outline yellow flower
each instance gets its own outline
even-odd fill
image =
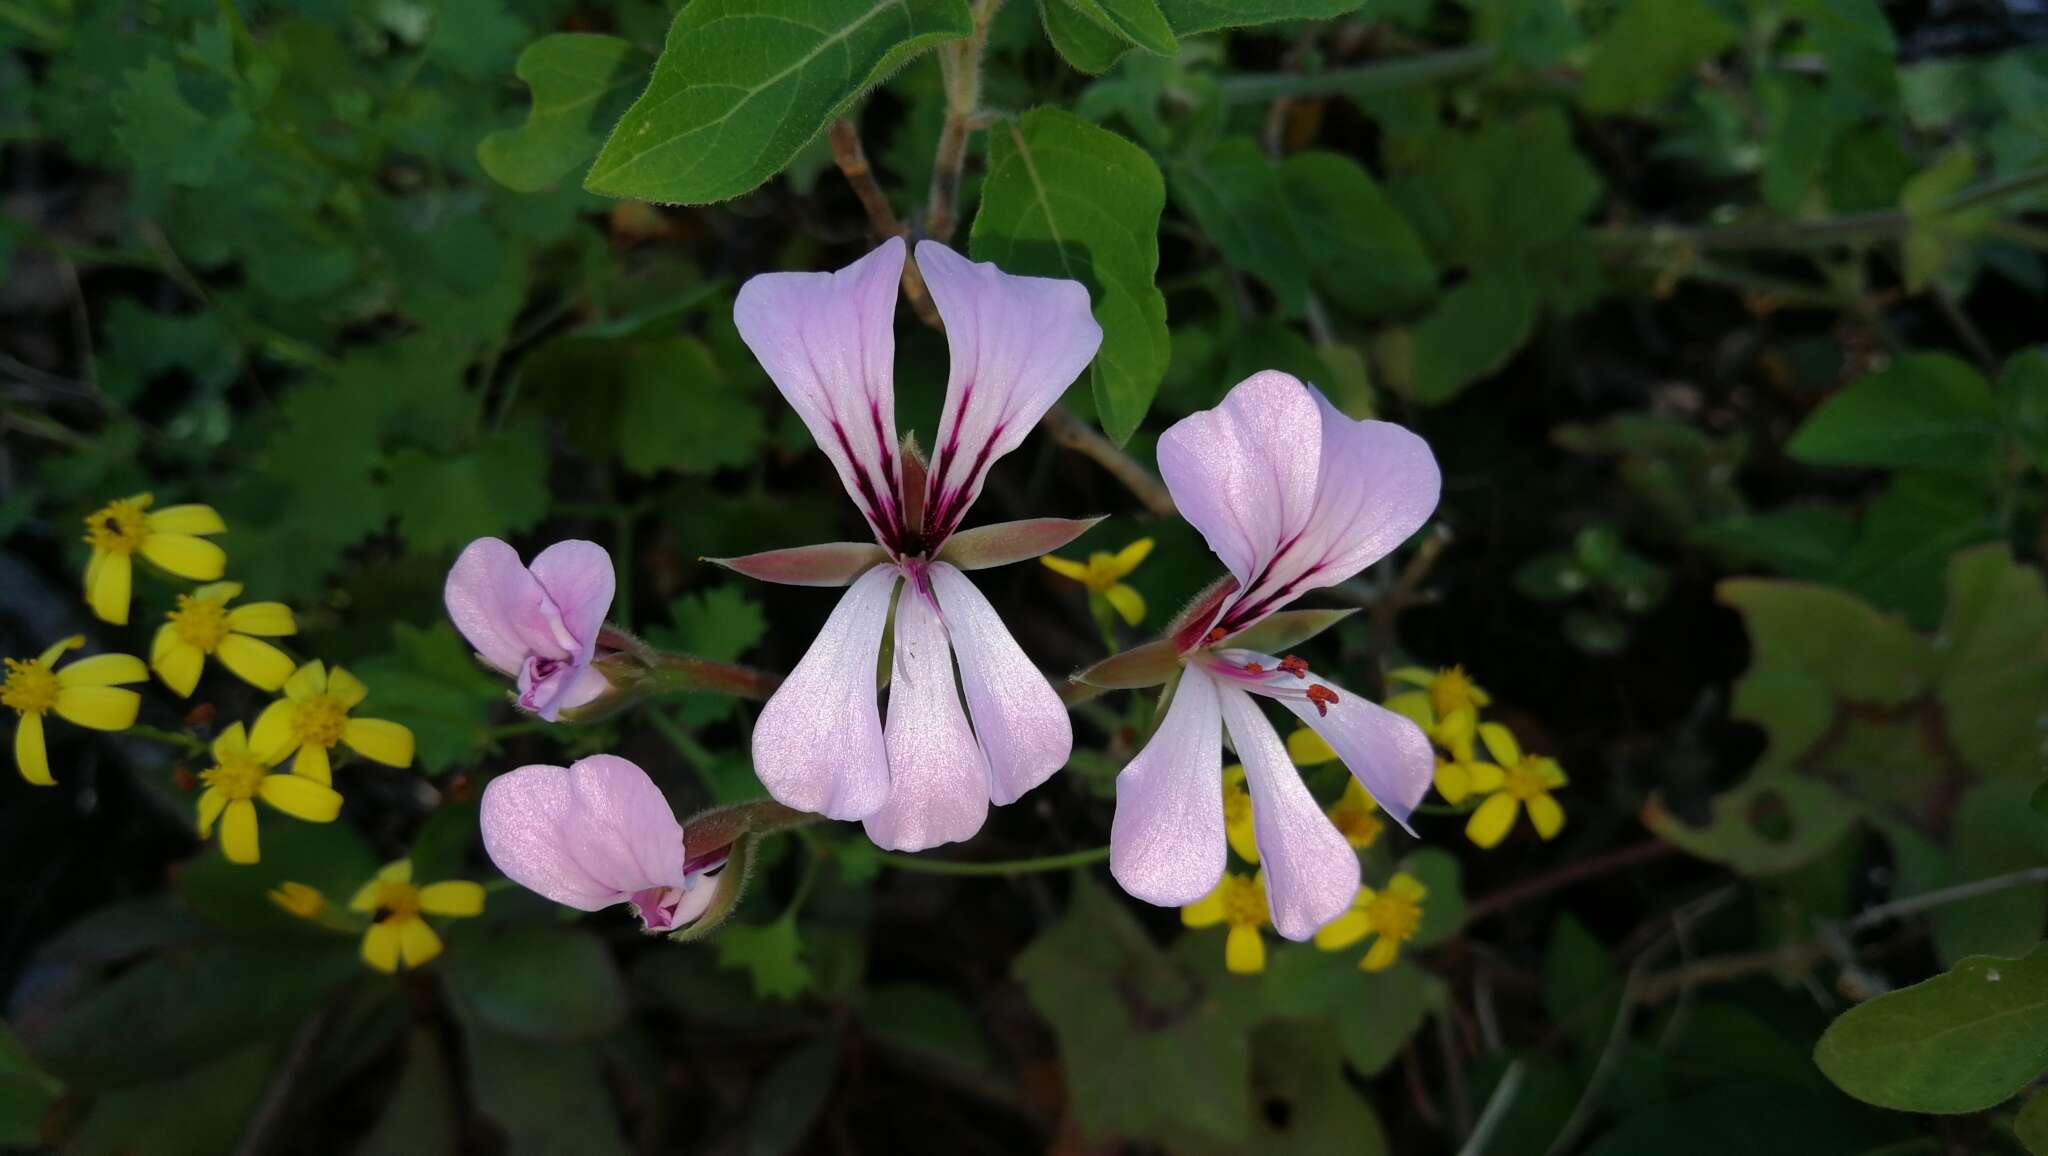
[[[331,783],[331,749],[340,742],[373,761],[401,768],[411,765],[414,753],[414,735],[401,724],[379,719],[350,717],[349,711],[367,698],[367,687],[341,667],[327,668],[317,659],[298,668],[283,684],[284,697],[267,706],[253,726],[248,745],[273,766],[296,754],[292,772],[324,785]]]
[[[154,497],[147,493],[111,502],[85,519],[87,530],[84,540],[93,548],[84,581],[86,600],[99,619],[116,624],[127,623],[132,589],[133,556],[139,553],[148,561],[171,574],[201,582],[217,581],[225,570],[226,552],[202,536],[223,533],[226,528],[219,514],[209,506],[194,504],[176,505],[149,513]]]
[[[1362,849],[1371,846],[1384,831],[1384,822],[1376,813],[1378,809],[1375,801],[1358,780],[1350,777],[1340,798],[1327,809],[1327,815],[1353,848]]]
[[[1457,805],[1475,793],[1486,793],[1499,789],[1502,779],[1500,767],[1478,761],[1468,752],[1465,757],[1449,759],[1441,757],[1437,759],[1433,776],[1435,786],[1441,796],[1450,804]]]
[[[1248,863],[1257,864],[1260,859],[1255,837],[1251,798],[1247,787],[1244,768],[1239,764],[1224,768],[1222,784],[1224,814],[1229,845],[1241,859]]]
[[[1420,923],[1423,902],[1428,890],[1413,876],[1404,872],[1395,874],[1383,890],[1362,886],[1349,910],[1319,930],[1314,940],[1317,947],[1326,951],[1337,951],[1350,947],[1370,935],[1376,937],[1360,962],[1360,968],[1369,971],[1383,971],[1396,961],[1401,944],[1413,938]]]
[[[318,919],[325,911],[328,904],[324,894],[311,886],[296,882],[286,881],[266,893],[268,898],[279,907],[296,917],[306,920]]]
[[[1223,923],[1229,927],[1225,957],[1227,970],[1235,974],[1255,974],[1265,970],[1266,952],[1261,930],[1270,920],[1263,874],[1248,876],[1226,872],[1209,896],[1181,909],[1182,923],[1189,928],[1204,928]]]
[[[411,882],[412,866],[409,860],[399,860],[384,867],[351,898],[350,909],[371,915],[372,922],[362,941],[361,956],[368,965],[387,974],[396,971],[401,964],[408,968],[417,968],[439,955],[443,947],[439,937],[422,916],[466,917],[481,914],[484,902],[484,888],[472,881],[451,881],[418,886]]]
[[[1315,731],[1302,725],[1289,735],[1286,744],[1290,760],[1299,766],[1311,766],[1334,761],[1338,756],[1332,747]]]
[[[13,752],[19,772],[31,785],[53,786],[44,732],[44,716],[53,710],[68,722],[91,729],[119,731],[134,725],[141,697],[119,685],[147,681],[147,670],[139,659],[125,654],[104,654],[83,658],[56,671],[56,662],[65,652],[83,646],[84,636],[73,636],[57,642],[33,660],[4,659],[5,678],[0,681],[0,705],[13,710],[19,716]]]
[[[254,636],[285,636],[297,632],[292,610],[280,602],[256,602],[229,609],[227,604],[242,594],[240,583],[216,582],[177,596],[176,608],[168,613],[168,621],[158,629],[153,642],[150,663],[165,684],[181,696],[190,696],[198,681],[207,655],[216,655],[230,671],[261,690],[276,692],[293,672],[295,664],[282,650]]]
[[[1152,539],[1144,538],[1133,542],[1116,553],[1093,552],[1086,564],[1046,554],[1039,559],[1043,565],[1061,575],[1081,583],[1091,592],[1106,598],[1128,625],[1136,626],[1145,618],[1146,608],[1143,598],[1136,590],[1122,582],[1149,554],[1155,545]]]
[[[1499,764],[1497,769],[1480,763],[1472,769],[1495,769],[1498,774],[1474,779],[1473,789],[1490,795],[1472,814],[1466,828],[1466,835],[1481,848],[1498,846],[1512,827],[1520,810],[1525,806],[1540,837],[1547,840],[1555,836],[1564,824],[1564,811],[1550,792],[1567,784],[1566,775],[1552,758],[1525,754],[1506,727],[1490,723],[1478,728],[1485,746]]]
[[[343,799],[330,786],[295,775],[269,772],[264,761],[251,750],[242,723],[235,723],[218,734],[211,749],[215,765],[198,776],[206,788],[198,800],[198,832],[202,839],[208,837],[217,820],[221,821],[221,847],[229,862],[247,864],[259,862],[258,822],[254,800],[258,798],[281,812],[309,822],[326,823],[337,818]]]
[[[1386,707],[1414,720],[1435,744],[1452,754],[1457,761],[1470,761],[1480,708],[1490,704],[1491,697],[1467,676],[1461,665],[1433,672],[1417,667],[1400,668],[1390,674],[1392,680],[1423,688],[1393,696],[1385,702]]]

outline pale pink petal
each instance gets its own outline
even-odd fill
[[[530,570],[551,599],[569,636],[576,642],[571,654],[578,665],[589,662],[615,593],[614,565],[607,551],[596,543],[583,540],[566,540],[547,547],[532,562]]]
[[[587,705],[609,690],[611,683],[604,673],[595,666],[586,666],[575,669],[573,678],[555,703],[557,711],[571,710]]]
[[[1210,547],[1242,587],[1248,587],[1305,524],[1315,499],[1322,420],[1316,401],[1301,383],[1286,374],[1269,371],[1256,374],[1233,388],[1218,407],[1182,418],[1160,437],[1157,453],[1161,474],[1182,516],[1200,531]]]
[[[1064,766],[1072,750],[1070,718],[1055,689],[1021,649],[989,602],[966,576],[950,564],[936,562],[928,571],[959,665],[961,683],[977,737],[989,770],[988,792],[997,806],[1012,803]]]
[[[982,827],[989,805],[989,775],[982,753],[962,711],[945,624],[929,595],[906,586],[896,606],[893,667],[885,728],[891,786],[886,803],[866,818],[865,827],[871,841],[887,850],[916,851],[969,838]]]
[[[685,885],[683,834],[665,797],[637,765],[613,755],[594,755],[565,768],[541,765],[526,766],[492,780],[483,794],[480,823],[487,854],[504,874],[527,888],[565,905],[590,911],[622,901],[647,888]]]
[[[877,702],[876,676],[881,640],[900,573],[892,565],[874,568],[849,587],[803,658],[764,706],[752,732],[752,754],[756,775],[775,800],[794,808],[842,820],[863,819],[883,805],[889,793],[889,767]]]
[[[1184,906],[1208,895],[1220,880],[1227,856],[1221,785],[1221,720],[1217,686],[1205,673],[1191,668],[1183,672],[1164,719],[1146,746],[1119,772],[1111,837],[1111,872],[1125,891],[1137,898],[1160,906]]]
[[[569,657],[569,652],[558,644],[543,607],[551,605],[546,593],[509,544],[492,537],[470,542],[452,566],[444,585],[444,602],[453,623],[486,662],[506,674],[516,674],[530,653],[560,659]]]
[[[892,237],[871,253],[836,273],[793,272],[757,275],[743,285],[734,303],[734,320],[740,335],[837,469],[847,490],[885,545],[901,538],[893,388],[893,319],[905,252],[903,240]]]
[[[1250,696],[1233,685],[1221,685],[1219,689],[1222,716],[1245,772],[1251,799],[1255,838],[1265,879],[1272,922],[1282,936],[1297,941],[1308,939],[1323,925],[1348,910],[1360,887],[1361,873],[1357,855],[1302,782],[1277,733]]]
[[[1077,281],[1008,275],[990,263],[973,263],[938,242],[921,240],[916,249],[918,269],[944,322],[951,358],[949,381],[927,484],[927,539],[937,543],[953,530],[980,492],[990,463],[1015,449],[1095,355],[1103,334],[1092,315],[1087,289]]]
[[[609,680],[593,666],[578,666],[554,660],[528,657],[517,676],[517,706],[550,722],[558,721],[560,712],[587,704],[609,688]]]

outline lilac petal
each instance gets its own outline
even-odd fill
[[[927,495],[927,540],[940,541],[955,528],[980,492],[989,465],[1015,448],[1094,357],[1103,335],[1091,312],[1087,289],[1076,281],[1010,275],[990,263],[974,263],[929,239],[916,246],[917,267],[945,324],[951,359],[949,382],[929,475]]]
[[[1357,855],[1302,782],[1277,733],[1248,694],[1233,685],[1219,687],[1222,715],[1245,771],[1251,798],[1255,837],[1267,889],[1271,920],[1281,935],[1294,941],[1307,940],[1323,925],[1348,910],[1360,887],[1361,873]]]
[[[1111,873],[1133,897],[1161,906],[1185,906],[1208,895],[1217,886],[1226,862],[1226,836],[1221,787],[1221,718],[1217,685],[1209,676],[1191,667],[1184,672],[1162,723],[1149,742],[1118,775],[1111,838]]]
[[[566,540],[547,547],[533,561],[529,569],[551,599],[576,647],[571,651],[578,665],[588,663],[594,652],[597,638],[615,595],[614,565],[607,551],[596,543],[583,540]]]
[[[893,401],[893,319],[905,252],[903,240],[892,237],[871,253],[836,273],[774,273],[759,275],[744,283],[734,303],[734,320],[740,335],[834,465],[846,489],[883,542],[890,542],[900,524]]]
[[[1251,651],[1227,651],[1219,656],[1236,663],[1257,662],[1268,672],[1260,680],[1247,682],[1244,689],[1274,698],[1325,740],[1378,805],[1412,834],[1407,820],[1431,786],[1435,760],[1428,738],[1414,721],[1342,688],[1311,672],[1305,680],[1277,671],[1279,658]],[[1325,709],[1320,711],[1306,693],[1312,686],[1322,686],[1331,696],[1321,696]]]
[[[517,674],[529,653],[564,659],[569,653],[557,643],[542,607],[548,603],[546,593],[509,544],[494,538],[482,538],[468,544],[451,568],[444,585],[444,602],[452,622],[485,661],[507,675]]]
[[[1195,526],[1240,585],[1248,587],[1303,526],[1315,500],[1322,418],[1315,399],[1299,381],[1283,373],[1266,370],[1235,386],[1218,407],[1191,415],[1174,424],[1160,437],[1157,454],[1162,476],[1182,516]]]
[[[881,640],[899,573],[892,565],[871,569],[847,590],[805,655],[763,708],[753,730],[752,751],[756,775],[773,798],[787,806],[841,820],[863,819],[884,804],[889,792],[889,768],[877,703],[876,674]]]
[[[519,671],[517,706],[550,722],[558,721],[561,711],[586,705],[609,688],[609,680],[594,667],[529,657]]]
[[[1012,803],[1064,766],[1072,750],[1071,720],[1055,689],[1021,649],[992,606],[968,578],[952,565],[936,562],[928,571],[959,664],[961,685],[989,771],[989,793],[997,806]]]
[[[964,570],[984,569],[1034,558],[1064,546],[1102,521],[1106,515],[1087,519],[1039,518],[997,523],[963,531],[948,538],[937,557]]]
[[[895,620],[893,673],[890,685],[885,734],[891,784],[886,804],[866,818],[865,829],[874,843],[888,850],[916,851],[969,838],[982,827],[989,805],[989,771],[960,703],[945,623],[929,595],[907,587],[898,602]]]
[[[637,765],[612,755],[594,755],[565,768],[541,765],[525,766],[495,779],[485,788],[480,822],[487,854],[503,873],[527,888],[565,905],[589,911],[627,900],[632,894],[649,888],[685,885],[682,830],[664,796]]]
[[[819,587],[844,587],[871,568],[888,561],[887,552],[875,544],[836,542],[773,550],[729,558],[711,558],[705,560],[758,580],[782,584]]]
[[[575,668],[574,677],[563,690],[555,705],[557,711],[572,710],[588,705],[610,689],[611,683],[604,673],[594,665]]]

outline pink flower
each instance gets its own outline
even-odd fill
[[[528,568],[509,545],[495,538],[481,538],[467,546],[448,573],[443,598],[451,619],[486,664],[517,679],[519,707],[554,722],[561,711],[588,704],[608,688],[606,677],[590,664],[616,588],[612,563],[606,551],[595,543],[578,540],[559,542],[542,551]]]
[[[593,755],[566,768],[544,765],[524,766],[490,781],[481,800],[481,827],[486,851],[499,870],[517,883],[553,901],[589,912],[619,903],[631,903],[648,933],[674,930],[697,919],[712,900],[715,889],[707,883],[726,862],[726,848],[695,863],[686,858],[682,830],[665,798],[640,767],[613,755]]]
[[[849,587],[811,648],[765,706],[753,731],[754,768],[771,795],[785,805],[839,819],[863,819],[871,839],[887,848],[917,850],[969,837],[980,828],[990,803],[1010,804],[1064,765],[1071,748],[1071,727],[1058,696],[962,571],[1030,558],[1065,543],[1092,523],[1043,518],[956,533],[994,461],[1014,448],[1093,357],[1101,338],[1085,289],[1076,282],[1009,275],[926,240],[917,246],[917,263],[950,336],[951,371],[930,468],[898,447],[893,394],[893,319],[906,248],[895,238],[837,273],[780,273],[757,276],[744,285],[734,306],[737,330],[824,450],[873,533],[875,543],[827,543],[721,561],[764,581]],[[886,725],[877,706],[878,649],[894,607],[895,631]]]
[[[1161,473],[1177,505],[1231,572],[1231,581],[1196,608],[1174,638],[1182,673],[1153,740],[1120,772],[1112,834],[1112,872],[1128,893],[1154,904],[1184,907],[1213,891],[1225,866],[1226,829],[1219,781],[1224,730],[1245,767],[1272,921],[1283,936],[1300,941],[1348,909],[1360,886],[1359,860],[1295,773],[1284,745],[1250,695],[1272,697],[1326,740],[1378,804],[1403,824],[1429,785],[1434,764],[1429,742],[1415,723],[1321,679],[1300,661],[1229,646],[1233,637],[1309,590],[1342,582],[1396,548],[1426,521],[1438,502],[1441,473],[1422,439],[1391,423],[1351,420],[1295,378],[1268,370],[1237,385],[1218,407],[1180,420],[1159,439]]]

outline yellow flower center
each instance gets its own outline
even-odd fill
[[[1329,816],[1336,827],[1354,847],[1368,846],[1378,838],[1384,828],[1384,824],[1369,807],[1357,803],[1348,795],[1331,808]]]
[[[1432,708],[1439,719],[1446,718],[1460,708],[1469,706],[1476,709],[1479,704],[1476,698],[1478,688],[1459,665],[1439,671],[1429,687]]]
[[[1539,772],[1546,761],[1540,757],[1527,757],[1515,764],[1503,766],[1503,783],[1501,789],[1514,798],[1525,801],[1547,793],[1550,789]]]
[[[374,923],[401,923],[420,918],[420,911],[417,888],[409,883],[384,882],[380,884],[376,896],[376,906],[372,919]]]
[[[226,606],[221,602],[198,599],[191,595],[179,594],[176,607],[167,615],[174,632],[179,639],[209,654],[213,653],[229,632]]]
[[[347,709],[333,696],[325,693],[314,695],[298,703],[292,722],[293,735],[299,744],[331,748],[340,740],[347,720]]]
[[[1421,907],[1416,901],[1394,893],[1390,889],[1377,892],[1367,906],[1365,912],[1373,930],[1380,935],[1396,942],[1406,942],[1415,934],[1421,918]]]
[[[150,502],[145,498],[116,500],[85,518],[87,530],[84,540],[96,549],[118,554],[132,554],[139,549],[149,534],[145,512]]]
[[[255,799],[261,783],[267,772],[261,761],[248,752],[234,752],[221,755],[216,766],[200,773],[202,784],[220,791],[231,800]]]
[[[1088,563],[1088,574],[1083,583],[1091,590],[1098,593],[1104,593],[1117,584],[1122,576],[1117,567],[1115,557],[1109,553],[1098,552],[1092,554]]]
[[[1258,928],[1269,920],[1268,906],[1264,888],[1258,880],[1249,877],[1226,874],[1222,882],[1224,915],[1225,922],[1232,927]]]
[[[1235,783],[1226,781],[1224,785],[1223,802],[1224,816],[1228,825],[1236,825],[1250,821],[1252,804],[1248,789],[1240,782]]]
[[[20,715],[43,714],[54,708],[60,688],[56,675],[39,660],[4,659],[6,674],[5,681],[0,683],[0,705],[13,709]]]

